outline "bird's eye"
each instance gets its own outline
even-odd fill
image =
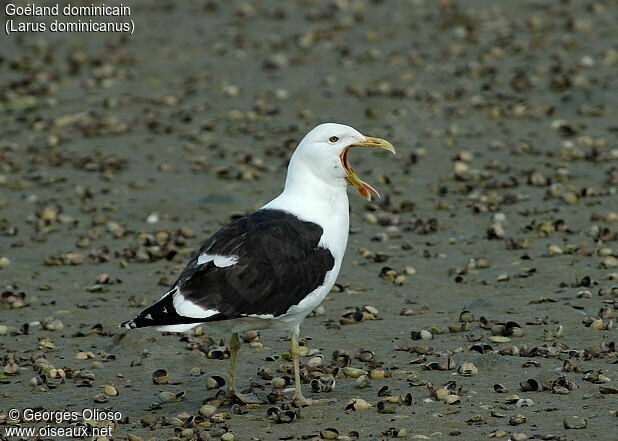
[[[339,141],[339,138],[336,136],[332,136],[329,138],[329,142],[331,143],[335,143]]]

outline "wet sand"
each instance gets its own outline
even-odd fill
[[[131,5],[136,34],[35,34],[3,36],[0,56],[0,236],[1,281],[0,348],[3,368],[0,428],[6,428],[8,407],[79,411],[94,407],[123,413],[112,439],[217,438],[232,431],[238,440],[318,439],[331,436],[323,430],[334,427],[342,439],[509,439],[614,440],[617,427],[615,321],[618,292],[618,146],[616,140],[617,8],[610,2],[512,3],[442,1],[240,2],[192,4],[138,1]],[[350,159],[358,175],[379,189],[383,198],[370,204],[350,192],[352,234],[337,287],[317,315],[305,319],[300,335],[329,368],[335,349],[351,354],[351,367],[387,372],[362,390],[340,371],[332,392],[314,394],[303,384],[308,397],[337,399],[337,403],[300,409],[300,417],[287,425],[266,417],[269,406],[287,407],[284,400],[235,413],[222,403],[215,418],[189,421],[218,391],[206,389],[207,376],[226,373],[230,361],[206,358],[226,336],[214,328],[186,337],[146,329],[126,333],[116,327],[162,293],[204,239],[236,215],[258,208],[281,191],[286,162],[299,139],[312,127],[327,120],[348,124],[368,135],[386,138],[397,148],[398,156],[356,150]],[[263,330],[258,344],[242,344],[239,383],[265,398],[272,390],[271,381],[257,375],[260,367],[276,374],[290,363],[269,360],[289,351],[285,334]],[[344,313],[367,304],[378,309],[377,319],[340,325]],[[378,412],[378,402],[410,393],[412,404],[386,404],[394,413]],[[373,406],[365,411],[345,411],[349,399],[362,398]],[[171,383],[153,385],[152,372],[168,369]],[[184,393],[177,402],[160,403],[159,392]],[[360,347],[376,353],[368,363],[354,357]],[[447,404],[436,397],[446,385],[454,403]],[[105,384],[116,386],[119,395],[102,397]],[[463,363],[473,363],[478,373],[461,375]],[[521,327],[514,335],[500,327],[509,321]],[[539,382],[541,391],[528,391],[530,378]],[[429,340],[413,340],[422,329]]]

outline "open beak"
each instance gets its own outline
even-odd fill
[[[348,157],[349,150],[353,147],[362,147],[379,148],[387,150],[394,154],[396,154],[395,150],[391,143],[383,139],[370,137],[366,137],[365,141],[349,145],[342,152],[340,156],[342,164],[347,174],[346,180],[355,187],[359,194],[368,200],[371,200],[371,192],[375,193],[379,198],[380,196],[377,190],[367,183],[359,179],[349,164]]]

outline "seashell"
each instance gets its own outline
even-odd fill
[[[334,440],[338,438],[339,437],[339,433],[337,429],[333,428],[328,428],[321,431],[320,432],[320,436],[322,439],[329,440]]]
[[[396,409],[395,406],[389,405],[388,405],[383,401],[379,401],[376,406],[378,413],[385,414],[392,414],[396,413]]]
[[[490,224],[486,231],[487,235],[487,238],[491,240],[494,239],[504,239],[505,237],[505,232],[504,228],[502,224],[497,222],[495,222]]]
[[[413,401],[411,393],[408,393],[403,397],[402,402],[403,404],[407,406],[411,406]]]
[[[366,305],[362,307],[362,311],[370,314],[375,317],[377,317],[379,314],[379,310],[375,307],[370,305]]]
[[[403,404],[404,402],[404,398],[406,397],[398,396],[391,396],[389,390],[388,394],[390,395],[385,396],[383,400],[385,403],[396,404]]]
[[[386,397],[391,395],[391,393],[388,386],[385,385],[380,388],[378,392],[378,397]]]
[[[266,414],[269,419],[277,420],[278,419],[281,412],[281,409],[278,407],[274,407],[274,406],[267,409]]]
[[[491,345],[487,344],[474,344],[476,345],[472,345],[469,349],[471,351],[478,352],[482,354],[488,353],[493,351],[493,349]]]
[[[455,404],[460,402],[461,398],[459,395],[453,394],[449,394],[444,401],[447,404],[452,405],[450,404]]]
[[[32,386],[38,386],[46,383],[46,376],[44,375],[38,375],[34,377],[33,377],[29,380],[29,384]]]
[[[520,337],[524,335],[524,334],[523,330],[519,324],[515,322],[511,321],[510,321],[505,324],[505,336]]]
[[[491,327],[491,331],[492,335],[496,336],[500,336],[505,335],[506,329],[505,325],[503,324],[496,324]]]
[[[497,352],[501,355],[510,356],[515,356],[519,355],[519,348],[516,346],[512,346],[510,347],[504,348]]]
[[[516,401],[516,407],[528,407],[534,405],[534,401],[530,399],[526,399],[522,398]]]
[[[510,276],[506,273],[502,273],[497,276],[496,281],[501,282],[509,281],[510,280]]]
[[[553,244],[548,246],[547,251],[547,256],[551,257],[558,256],[564,254],[564,252],[560,246]]]
[[[163,369],[158,369],[153,372],[152,376],[152,380],[154,384],[165,384],[169,383],[170,379],[167,370]]]
[[[322,355],[318,355],[318,356],[313,357],[306,362],[306,365],[310,367],[318,367],[323,365],[323,357]]]
[[[95,395],[94,399],[93,397],[94,402],[99,403],[104,403],[108,402],[109,399],[108,396],[102,393]]]
[[[213,414],[210,418],[210,420],[214,423],[223,423],[230,419],[231,419],[232,415],[228,412],[220,412]]]
[[[600,384],[610,382],[611,380],[610,378],[601,373],[601,371],[596,372],[594,371],[590,371],[586,372],[583,378],[585,381],[589,381],[596,384]]]
[[[459,375],[466,376],[472,376],[478,374],[478,370],[474,364],[469,362],[466,362],[461,365],[458,370]]]
[[[468,331],[468,323],[466,322],[462,322],[458,325],[448,325],[448,331],[452,333],[456,333]]]
[[[350,378],[357,378],[361,376],[362,375],[366,375],[369,373],[368,372],[362,369],[347,366],[342,369],[343,374],[347,377]]]
[[[370,378],[366,375],[362,375],[358,377],[357,376],[355,383],[356,387],[361,389],[365,388],[370,387],[371,383]]]
[[[383,266],[379,274],[379,277],[386,281],[395,282],[395,279],[399,276],[398,272],[394,269],[390,267],[386,266]]]
[[[96,357],[95,356],[92,352],[82,351],[80,352],[78,352],[78,353],[75,357],[76,360],[82,360],[93,359]]]
[[[490,263],[488,259],[483,257],[481,257],[476,259],[476,268],[483,269],[488,268],[490,267]]]
[[[369,362],[374,360],[375,358],[375,352],[368,350],[367,350],[360,348],[354,357],[363,362]]]
[[[226,432],[228,433],[224,433],[220,438],[221,441],[236,441],[236,435],[232,432]],[[189,437],[184,437],[187,438]]]
[[[494,384],[493,388],[496,393],[504,393],[508,392],[508,391],[504,385],[500,384]]]
[[[433,353],[433,348],[425,346],[414,346],[411,348],[411,352],[421,355],[429,355]]]
[[[19,374],[20,369],[18,364],[13,362],[9,362],[11,363],[7,363],[3,370],[4,374],[9,375],[15,375]]]
[[[505,336],[499,335],[495,335],[488,338],[494,343],[508,343],[512,340],[510,338]]]
[[[330,392],[335,389],[336,382],[334,377],[332,377],[327,379],[323,378],[315,378],[311,380],[310,385],[313,391],[317,393],[324,392]]]
[[[176,400],[176,395],[173,393],[167,391],[163,391],[158,394],[158,398],[161,403],[166,403],[175,402]]]
[[[581,418],[576,416],[572,417],[563,419],[563,425],[565,429],[585,429],[587,426],[587,421],[585,418]]]
[[[423,365],[424,368],[428,370],[442,370],[440,362],[437,362],[433,361],[435,362],[430,362]]]
[[[65,328],[61,320],[53,318],[54,317],[49,317],[41,321],[41,325],[43,329],[50,331],[61,331]]]
[[[180,430],[180,438],[188,439],[193,437],[194,433],[194,430],[191,428],[184,428]]]
[[[104,393],[108,396],[118,396],[119,394],[117,388],[111,385],[105,385],[103,388]]]
[[[599,392],[604,395],[614,394],[618,394],[618,388],[608,387],[603,386],[599,387]]]
[[[351,365],[352,359],[349,354],[344,351],[338,350],[337,350],[333,352],[332,358],[335,365],[336,366],[340,368],[343,368]]]
[[[261,379],[266,380],[272,380],[274,377],[274,373],[273,375],[272,369],[268,368],[261,367],[257,370],[257,374]]]
[[[354,324],[359,322],[364,319],[364,314],[370,314],[368,313],[364,313],[358,308],[352,309],[354,310],[349,310],[342,315],[342,319],[340,320],[340,324],[344,325],[349,324]]]
[[[173,427],[178,428],[182,428],[183,424],[184,426],[184,421],[177,417],[171,416],[173,417],[169,417],[165,418],[165,422]],[[179,433],[181,429],[179,429]]]
[[[501,418],[507,417],[506,416],[506,414],[496,409],[492,409],[490,413],[492,417]]]
[[[213,426],[209,419],[206,418],[201,415],[197,415],[193,420],[192,424],[196,427],[200,428],[201,429],[209,429]]]
[[[302,342],[300,342],[299,351],[300,358],[301,357],[305,357],[308,355],[309,351],[309,347],[307,346]]]
[[[206,380],[206,386],[208,390],[218,389],[224,386],[226,383],[225,379],[223,377],[216,375],[205,378],[207,379]]]
[[[603,319],[611,319],[615,316],[613,307],[609,305],[604,305],[599,311],[598,315]]]
[[[576,296],[577,298],[588,299],[592,298],[592,292],[589,290],[582,290],[578,291]]]
[[[439,388],[441,389],[437,389],[434,393],[437,400],[441,401],[445,401],[448,397],[450,395],[450,391],[444,388]]]
[[[532,378],[530,378],[520,383],[520,387],[523,392],[535,391],[539,391],[541,390],[541,386],[539,385],[538,381]]]
[[[209,350],[207,354],[207,358],[209,359],[213,359],[220,360],[227,358],[229,354],[227,352],[224,348],[214,348],[216,349]]]
[[[217,412],[217,407],[207,404],[202,406],[201,406],[199,410],[199,414],[205,417],[209,418]]]
[[[271,386],[275,389],[282,389],[289,384],[289,379],[285,377],[276,377],[271,380]]]
[[[514,426],[521,425],[519,424],[524,424],[527,420],[527,418],[523,415],[519,414],[514,416],[509,419],[509,425]]]
[[[369,403],[363,399],[359,398],[355,398],[353,399],[352,399],[346,404],[345,409],[346,412],[353,411],[361,411],[366,410],[372,407],[370,403]]]
[[[369,377],[372,379],[382,379],[388,376],[389,376],[385,370],[381,368],[374,368],[376,369],[372,369],[369,373]]]
[[[249,330],[251,331],[247,331],[242,334],[242,338],[244,342],[249,343],[253,341],[258,340],[260,337],[260,332],[256,330]]]
[[[267,417],[272,420],[278,423],[291,423],[299,417],[299,410],[293,411],[295,410],[283,410],[277,407],[272,407],[267,410]]]
[[[411,336],[412,340],[430,340],[433,338],[433,334],[430,331],[422,329],[424,330],[416,331],[412,331]]]

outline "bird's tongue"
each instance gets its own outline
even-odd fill
[[[371,200],[371,192],[375,193],[379,197],[381,196],[376,189],[369,184],[361,180],[356,174],[351,167],[348,160],[348,156],[349,148],[347,148],[341,153],[341,158],[343,166],[347,173],[347,178],[348,182],[354,186],[359,194],[367,200]]]
[[[359,194],[368,200],[371,200],[371,195],[370,191],[374,193],[379,198],[381,197],[378,191],[373,187],[369,184],[363,181],[359,180],[361,184],[361,186],[357,187],[356,188]]]

